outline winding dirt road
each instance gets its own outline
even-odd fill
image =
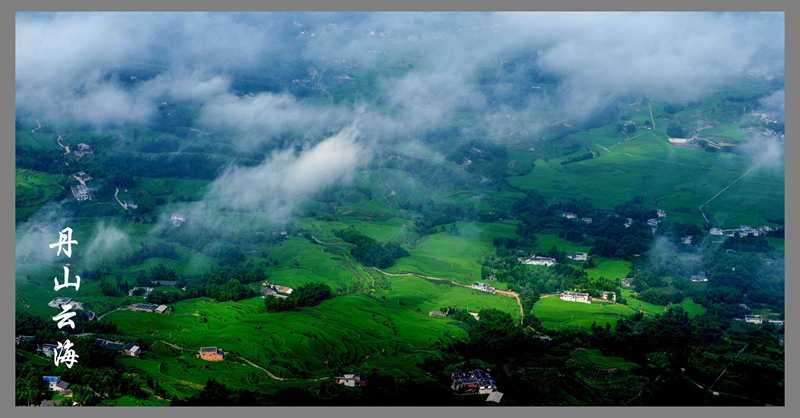
[[[117,186],[116,188],[115,194],[114,196],[117,201],[123,208],[127,210],[127,205],[122,202],[118,199],[118,192],[119,190]]]

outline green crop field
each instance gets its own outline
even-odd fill
[[[572,255],[576,252],[588,252],[592,247],[573,243],[563,238],[559,238],[557,234],[537,234],[537,241],[538,244],[536,248],[540,255],[550,250],[555,246],[560,251],[566,252],[568,255]]]
[[[391,279],[391,290],[375,295],[357,295],[336,297],[316,307],[294,312],[269,314],[264,311],[262,298],[257,298],[236,302],[219,303],[208,299],[184,300],[174,304],[175,313],[164,315],[120,310],[108,315],[108,319],[119,325],[126,335],[141,335],[160,341],[166,341],[190,351],[197,350],[211,341],[233,356],[241,356],[262,366],[274,374],[294,378],[317,378],[331,375],[331,366],[368,370],[377,369],[398,376],[421,373],[418,369],[409,366],[415,358],[435,352],[435,347],[457,337],[465,337],[464,331],[449,318],[428,317],[428,311],[449,307],[478,311],[484,308],[501,309],[518,317],[519,311],[515,299],[408,276]],[[245,366],[237,367],[226,361],[221,363],[209,363],[209,367],[235,380],[247,379],[252,367]],[[184,367],[176,370],[174,378],[202,384],[207,374],[198,369]],[[159,359],[164,353],[155,352],[144,357],[155,355]],[[135,364],[139,359],[128,359],[129,364]],[[274,384],[269,378],[261,383]]]
[[[632,291],[627,289],[622,289],[622,297],[625,298],[629,307],[635,310],[651,314],[660,314],[662,313],[671,306],[680,306],[688,313],[691,318],[705,313],[707,309],[695,303],[689,298],[685,298],[680,304],[665,306],[652,304],[632,297]]]
[[[585,350],[589,360],[601,369],[610,369],[614,368],[622,370],[630,370],[639,367],[637,364],[619,357],[611,356],[603,356],[599,349]]]
[[[510,222],[497,222],[492,224],[480,223],[455,223],[461,235],[437,234],[428,236],[413,248],[409,249],[410,256],[398,259],[396,264],[386,270],[392,273],[404,273],[411,272],[439,278],[444,278],[465,283],[471,282],[480,272],[480,260],[494,252],[492,241],[495,237],[513,237],[516,226]]]
[[[557,294],[542,298],[534,304],[533,311],[534,315],[542,322],[544,327],[548,329],[581,329],[588,330],[593,322],[602,327],[608,322],[613,328],[619,318],[624,318],[635,313],[633,309],[622,304],[599,303],[586,304],[582,303],[562,301]]]
[[[22,169],[16,169],[15,176],[15,198],[17,202],[17,217],[24,217],[30,213],[34,213],[44,204],[57,195],[68,191],[58,184],[66,178],[66,176],[60,175],[42,173],[37,171]]]
[[[618,283],[619,280],[629,277],[631,263],[627,261],[621,260],[609,259],[598,257],[593,257],[596,264],[595,268],[585,270],[587,273],[590,279],[604,278]]]

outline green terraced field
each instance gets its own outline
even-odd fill
[[[403,273],[412,272],[434,277],[450,279],[463,283],[470,283],[479,276],[481,267],[479,263],[482,258],[494,253],[492,241],[495,237],[514,237],[516,228],[514,223],[502,221],[489,224],[483,223],[455,223],[461,234],[456,236],[441,233],[425,237],[419,244],[408,250],[411,256],[398,259],[396,264],[386,270],[392,273]]]
[[[637,364],[620,357],[610,356],[603,356],[599,349],[594,349],[590,350],[585,350],[589,360],[601,369],[610,369],[614,368],[622,370],[630,370],[639,367]]]
[[[749,158],[732,154],[718,155],[695,149],[674,147],[650,134],[611,148],[611,152],[602,151],[596,158],[562,166],[560,162],[566,159],[537,160],[535,168],[525,175],[507,178],[510,185],[524,189],[534,189],[547,196],[563,200],[586,197],[590,199],[596,208],[608,209],[637,195],[645,197],[645,204],[664,209],[669,213],[681,213],[680,219],[700,224],[704,221],[698,208],[732,183],[753,165]],[[782,217],[784,180],[780,170],[755,170],[726,190],[702,209],[724,225],[734,225],[734,219],[759,225],[768,223],[765,218]],[[600,144],[607,147],[614,144],[609,142]]]
[[[235,356],[241,356],[258,364],[275,374],[294,379],[331,376],[331,366],[367,370],[377,369],[396,376],[420,375],[420,371],[413,366],[413,361],[434,353],[438,344],[448,343],[453,337],[465,337],[465,332],[452,319],[428,316],[428,312],[448,306],[476,311],[485,308],[501,309],[518,317],[519,309],[514,299],[408,276],[390,279],[392,289],[375,295],[357,295],[336,297],[317,306],[299,311],[269,314],[264,311],[262,298],[257,298],[236,302],[218,303],[206,298],[185,300],[172,304],[175,313],[162,315],[142,312],[120,311],[109,314],[107,318],[117,324],[127,335],[167,341],[184,348],[187,352],[205,345],[210,341],[230,354],[231,362],[208,363],[208,367],[235,382],[254,378],[248,374],[253,366],[231,364]],[[201,385],[208,373],[198,369],[183,367],[161,373]],[[163,350],[144,355],[144,360],[155,355],[157,359],[167,355]],[[272,386],[277,382],[272,379],[262,379],[261,383]],[[134,364],[141,359],[125,359],[127,363]],[[185,352],[182,358],[192,361]]]

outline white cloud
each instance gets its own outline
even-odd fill
[[[304,151],[297,155],[291,149],[275,153],[260,165],[252,168],[237,167],[229,169],[211,184],[205,200],[210,204],[219,204],[236,209],[263,211],[270,219],[282,221],[288,218],[296,205],[323,188],[341,181],[351,181],[356,170],[368,162],[369,154],[364,144],[357,141],[359,132],[355,126],[348,126],[339,133]]]

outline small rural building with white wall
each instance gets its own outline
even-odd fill
[[[576,302],[591,304],[592,300],[591,296],[587,293],[580,293],[574,292],[566,291],[560,294],[560,299],[565,301]]]
[[[521,258],[517,259],[523,264],[534,265],[538,265],[551,266],[556,264],[556,260],[552,258],[544,257],[537,257],[535,255],[527,259]]]
[[[493,287],[492,287],[485,283],[475,282],[472,285],[472,289],[490,293],[495,294],[497,290]]]
[[[216,347],[201,347],[198,357],[204,360],[211,361],[219,361],[223,360],[224,356],[224,352]]]

